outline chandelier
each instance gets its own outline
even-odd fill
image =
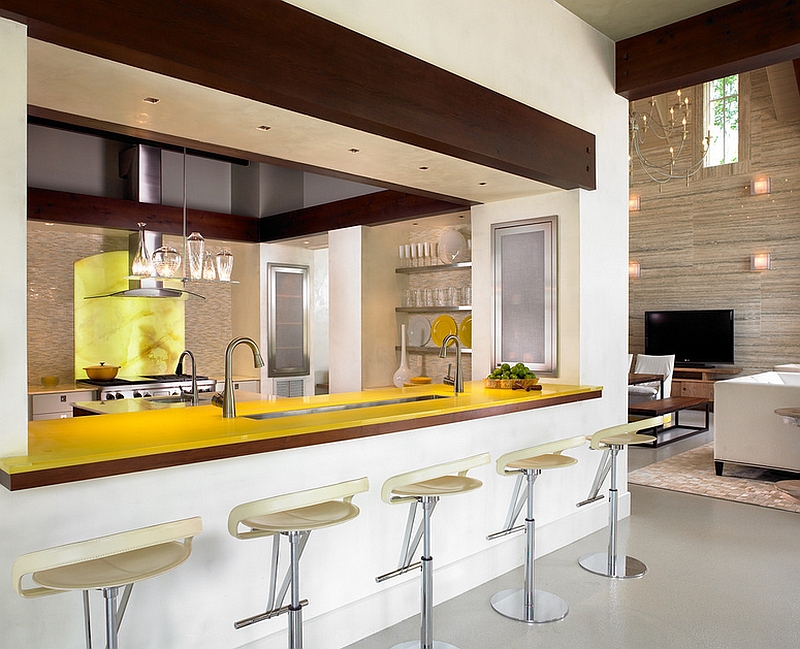
[[[689,97],[682,97],[682,90],[676,92],[677,100],[664,111],[666,115],[662,116],[658,101],[654,97],[649,100],[649,110],[645,113],[636,111],[632,101],[630,105],[629,122],[629,175],[632,184],[634,165],[634,160],[638,161],[645,174],[653,181],[663,186],[668,180],[682,178],[688,183],[689,179],[700,171],[708,151],[711,137],[710,132],[701,140],[702,152],[698,160],[694,160],[694,152],[690,140],[689,118],[690,112]],[[663,146],[654,147],[648,144],[649,156],[642,150],[647,138],[658,140]]]

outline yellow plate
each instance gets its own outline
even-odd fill
[[[472,316],[466,316],[461,323],[459,327],[458,334],[460,340],[463,346],[467,348],[472,348]]]
[[[444,340],[449,334],[456,334],[458,329],[455,321],[450,315],[441,315],[435,318],[431,326],[431,339],[437,347],[441,347]]]

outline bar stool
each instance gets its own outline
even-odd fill
[[[162,574],[180,565],[190,556],[193,537],[202,531],[201,517],[193,517],[60,546],[23,555],[14,562],[12,569],[13,587],[21,597],[31,598],[76,590],[83,591],[86,648],[92,649],[89,602],[89,590],[102,590],[105,603],[105,633],[107,649],[118,649],[118,632],[134,583]],[[118,606],[117,599],[121,587],[125,589]],[[28,575],[34,586],[23,585]]]
[[[497,592],[491,599],[491,606],[503,616],[527,623],[542,623],[560,620],[568,614],[569,607],[563,599],[549,592],[535,589],[534,584],[535,538],[535,524],[533,508],[534,484],[544,469],[563,468],[578,463],[576,458],[562,455],[564,450],[584,445],[587,441],[584,435],[546,443],[508,453],[500,457],[496,463],[497,473],[503,476],[517,475],[504,527],[501,531],[487,536],[487,540],[493,540],[523,530],[527,533],[524,561],[524,581],[522,589],[508,589]],[[527,502],[525,524],[515,526],[516,520]],[[523,491],[523,482],[526,487]]]
[[[617,554],[617,535],[618,501],[616,460],[620,451],[627,445],[651,443],[655,440],[654,436],[639,434],[638,431],[654,428],[663,424],[663,417],[659,416],[618,425],[600,430],[590,437],[590,449],[604,451],[589,497],[578,506],[598,499],[599,489],[610,469],[611,477],[609,493],[609,542],[607,551],[580,556],[579,562],[580,566],[589,571],[606,577],[618,579],[635,578],[643,576],[648,569],[644,563],[632,557]]]
[[[237,539],[259,538],[269,536],[273,537],[270,583],[266,608],[264,612],[234,623],[234,628],[239,629],[288,612],[288,649],[303,649],[302,622],[302,607],[308,604],[308,600],[299,598],[299,562],[312,530],[338,525],[358,516],[360,509],[351,502],[354,495],[369,490],[368,478],[363,478],[306,490],[280,495],[238,505],[230,512],[228,520],[228,532]],[[281,534],[289,538],[290,561],[279,592],[276,596]],[[290,605],[282,605],[288,590],[291,585]]]
[[[482,486],[482,481],[466,476],[469,469],[490,463],[490,457],[488,453],[473,456],[416,470],[391,477],[384,482],[381,493],[382,499],[389,504],[411,503],[398,568],[375,579],[378,583],[421,567],[421,621],[420,640],[407,641],[396,645],[393,649],[409,649],[416,647],[423,649],[456,649],[453,645],[433,640],[433,559],[431,555],[431,516],[440,497],[469,492]],[[423,552],[421,560],[412,564],[412,558],[419,545],[423,540]],[[422,509],[422,519],[414,533],[414,524],[418,504]]]

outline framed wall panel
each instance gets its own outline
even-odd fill
[[[557,375],[557,216],[492,225],[493,251],[493,338],[493,364],[522,362],[537,374]]]

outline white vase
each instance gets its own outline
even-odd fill
[[[400,366],[395,373],[393,377],[393,384],[399,388],[410,382],[410,379],[412,375],[411,371],[407,364],[406,351],[406,324],[401,324],[401,361]]]

